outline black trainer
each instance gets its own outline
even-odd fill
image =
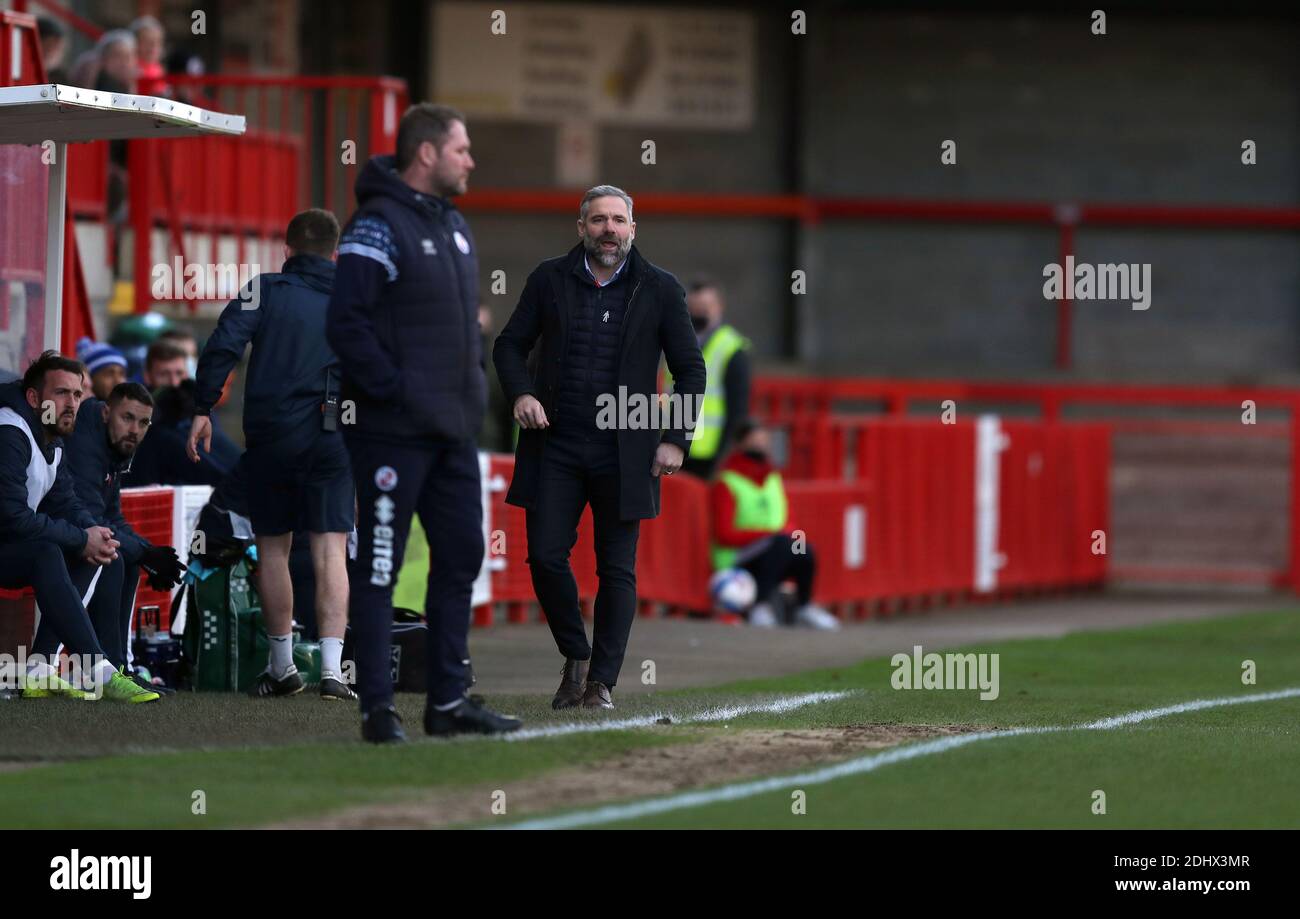
[[[331,676],[323,676],[319,686],[319,690],[322,700],[329,701],[358,701],[358,695],[343,682]]]
[[[132,671],[126,675],[139,686],[148,690],[164,695],[168,695],[176,693],[174,689],[161,684],[155,684],[145,679],[136,671]]]
[[[405,743],[407,739],[400,717],[393,706],[390,705],[362,715],[362,736],[365,741],[376,744],[397,743]]]
[[[455,707],[441,712],[431,704],[426,705],[424,717],[424,727],[427,734],[434,736],[449,736],[466,733],[493,734],[509,733],[521,727],[522,720],[493,712],[473,697],[466,697]]]
[[[303,691],[305,684],[296,667],[291,665],[289,669],[281,679],[274,679],[268,669],[260,674],[250,694],[255,697],[285,697],[295,695]]]

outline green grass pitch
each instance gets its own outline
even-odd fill
[[[495,739],[421,740],[399,749],[372,749],[359,743],[356,710],[305,697],[274,701],[186,694],[146,707],[47,700],[0,703],[0,827],[209,827],[254,826],[361,806],[420,800],[432,794],[545,779],[548,774],[668,745],[706,743],[724,731],[832,729],[864,724],[981,726],[987,728],[1066,727],[1144,709],[1300,687],[1300,621],[1293,613],[1273,613],[975,646],[961,650],[1000,654],[999,698],[980,702],[977,690],[894,690],[889,660],[710,688],[624,697],[615,713],[553,713],[543,697],[490,697],[488,702],[526,717],[529,728],[669,713],[679,723],[503,742]],[[1178,713],[1107,731],[1071,730],[987,740],[805,787],[806,812],[792,813],[792,785],[733,801],[718,801],[600,825],[631,827],[1079,827],[1300,827],[1300,697]],[[780,714],[750,714],[702,725],[679,724],[704,710],[829,689],[848,695]],[[477,825],[498,825],[589,809],[569,801],[564,809],[485,817]],[[418,738],[422,698],[398,698],[410,734]],[[753,780],[752,774],[712,778],[701,790]],[[1242,684],[1244,661],[1254,662],[1255,683]],[[193,814],[194,791],[203,791],[206,814]],[[1106,814],[1093,813],[1097,790],[1105,792]]]

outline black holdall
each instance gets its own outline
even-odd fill
[[[427,692],[426,668],[428,643],[428,629],[424,617],[409,609],[395,608],[390,653],[391,676],[395,692]],[[355,671],[354,648],[351,627],[346,630],[342,654],[344,671]]]

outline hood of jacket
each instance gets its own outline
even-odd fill
[[[380,155],[368,160],[357,179],[355,188],[358,205],[363,208],[372,199],[383,197],[390,198],[424,215],[438,217],[446,210],[455,208],[447,199],[418,192],[401,179],[396,170],[396,164],[394,155]]]
[[[333,260],[315,254],[302,253],[291,256],[284,263],[280,273],[295,275],[313,289],[328,294],[332,292],[336,266]]]

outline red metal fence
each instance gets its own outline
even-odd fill
[[[1150,566],[1137,573],[1144,580],[1187,581],[1260,580],[1300,592],[1300,406],[1300,391],[1275,387],[1100,384],[1064,384],[851,378],[831,379],[761,377],[754,382],[752,410],[785,436],[789,446],[787,473],[793,477],[853,476],[850,444],[865,407],[898,419],[918,410],[937,420],[949,399],[960,418],[985,410],[1020,412],[1037,409],[1038,417],[1027,420],[1028,429],[1005,417],[1001,424],[1010,436],[1010,447],[1002,460],[1003,502],[1024,501],[1044,514],[1063,501],[1080,502],[1084,497],[1070,492],[1059,501],[1048,494],[1031,500],[1032,490],[1062,474],[1070,489],[1087,488],[1091,507],[1098,492],[1109,494],[1110,483],[1093,478],[1111,469],[1109,440],[1114,432],[1213,432],[1243,444],[1281,436],[1289,442],[1289,486],[1275,493],[1276,513],[1287,521],[1285,561],[1280,565],[1261,560],[1258,577],[1205,564],[1165,570]],[[1020,560],[1042,548],[1032,541],[1009,558],[1000,584],[1026,579],[1016,571]],[[1031,517],[1023,525],[1004,532],[1001,545],[1009,545],[1034,531]],[[1021,447],[1040,436],[1050,440],[1018,460]],[[1258,413],[1260,423],[1242,423],[1245,412]],[[1094,519],[1096,514],[1075,509],[1078,519]],[[1203,497],[1189,492],[1185,499],[1190,507]],[[1050,439],[1062,437],[1068,445],[1063,451]],[[1265,417],[1270,412],[1286,420],[1280,424]],[[1035,476],[1021,476],[1024,469],[1041,469]],[[1109,517],[1093,529],[1109,530]],[[1076,468],[1083,457],[1094,466]],[[1188,412],[1199,412],[1196,420],[1186,418]]]

